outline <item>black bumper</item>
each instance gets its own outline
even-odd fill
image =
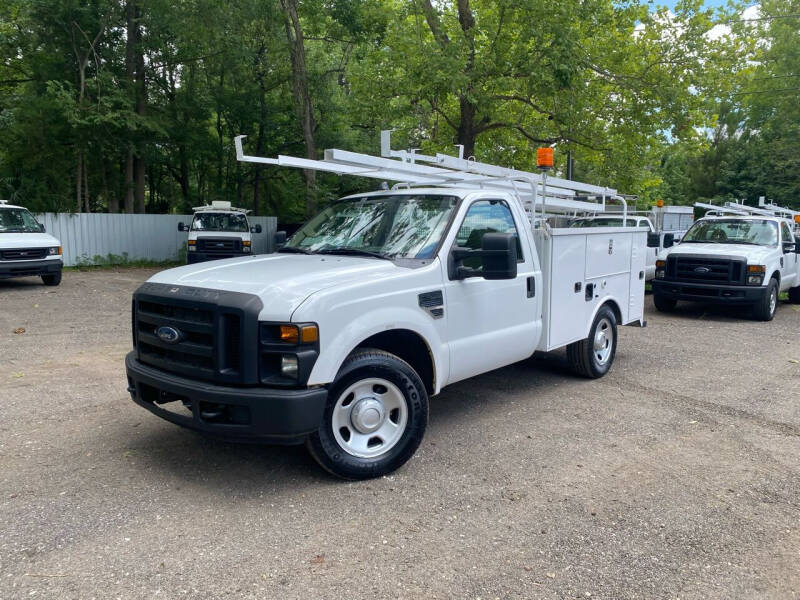
[[[178,425],[230,441],[288,444],[300,443],[321,424],[327,397],[326,388],[301,389],[297,390],[259,387],[228,387],[182,378],[145,365],[137,360],[134,351],[125,356],[129,392],[135,402],[158,416]]]
[[[767,292],[767,286],[739,286],[693,283],[663,280],[652,280],[653,294],[666,298],[677,300],[712,303],[717,304],[754,304],[763,300]]]
[[[30,261],[17,261],[5,263],[0,262],[0,279],[28,276],[38,276],[56,273],[62,270],[63,264],[62,260],[32,260]]]
[[[187,264],[193,264],[203,262],[238,257],[251,256],[251,252],[240,252],[218,253],[213,253],[194,251],[187,251]]]

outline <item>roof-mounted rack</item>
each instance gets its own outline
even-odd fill
[[[5,205],[9,203],[9,201],[8,200],[0,199],[0,205]]]
[[[233,207],[229,201],[212,201],[210,205],[206,205],[195,207],[192,210],[196,212],[211,211],[225,211],[236,212],[244,214],[248,214],[251,210],[247,209]]]
[[[272,158],[245,155],[242,146],[243,134],[234,138],[238,161],[289,167],[333,173],[339,175],[350,175],[394,182],[394,187],[454,187],[472,189],[494,189],[516,194],[531,216],[539,208],[544,216],[549,211],[560,213],[590,213],[605,212],[607,201],[616,200],[622,203],[624,215],[627,211],[627,203],[615,189],[508,168],[463,158],[463,148],[460,149],[458,158],[441,153],[434,156],[423,155],[414,150],[391,151],[391,130],[381,131],[381,157],[336,149],[325,149],[323,161],[282,155]],[[596,203],[575,197],[593,196],[599,199]]]

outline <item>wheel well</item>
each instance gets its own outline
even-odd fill
[[[430,350],[424,339],[418,334],[412,331],[403,329],[393,329],[376,334],[362,341],[356,348],[374,348],[386,351],[397,356],[409,364],[421,378],[429,394],[433,394],[435,387],[435,373],[434,364]]]
[[[779,286],[780,284],[780,275],[779,271],[775,271],[771,276],[772,279],[776,279],[776,280]]]
[[[621,312],[617,303],[612,300],[609,300],[604,303],[604,305],[608,305],[613,311],[618,325],[622,325],[621,321],[622,319]]]

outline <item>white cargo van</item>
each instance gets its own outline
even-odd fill
[[[37,222],[33,215],[24,207],[12,205],[0,199],[0,279],[29,276],[40,276],[45,285],[56,286],[61,282],[63,265],[61,244],[58,239],[46,233],[43,225]]]
[[[178,231],[188,231],[187,250],[187,263],[191,264],[205,261],[251,255],[253,248],[251,235],[262,232],[261,225],[250,226],[247,216],[248,210],[232,207],[230,202],[214,200],[211,204],[194,208],[194,215],[190,225],[178,224]]]
[[[128,389],[134,401],[155,414],[181,426],[231,440],[305,444],[322,467],[341,478],[362,479],[389,473],[406,462],[420,445],[428,419],[428,399],[449,384],[528,358],[535,352],[566,348],[568,361],[578,374],[595,379],[608,373],[615,359],[619,325],[643,325],[646,230],[628,228],[556,229],[531,227],[533,210],[546,200],[549,209],[598,206],[571,200],[569,186],[611,195],[613,190],[549,178],[561,192],[546,191],[535,173],[491,177],[418,164],[429,156],[403,160],[327,150],[324,162],[282,157],[272,159],[245,156],[237,139],[238,159],[399,181],[395,189],[351,195],[329,206],[297,231],[277,253],[211,265],[184,266],[158,273],[135,292],[133,306],[134,349],[126,358]],[[513,191],[529,185],[527,195]],[[482,165],[470,162],[471,173]]]

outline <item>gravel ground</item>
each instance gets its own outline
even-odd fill
[[[544,355],[450,387],[433,400],[429,429],[417,456],[391,478],[348,484],[324,475],[302,448],[243,446],[211,441],[167,423],[131,403],[126,391],[123,358],[130,346],[129,319],[130,294],[152,270],[66,272],[61,287],[48,289],[32,278],[0,283],[0,598],[795,598],[800,591],[800,307],[782,304],[773,323],[751,322],[738,312],[689,306],[668,317],[656,312],[647,298],[647,329],[623,328],[614,369],[600,381],[579,380],[566,371],[563,355]]]

